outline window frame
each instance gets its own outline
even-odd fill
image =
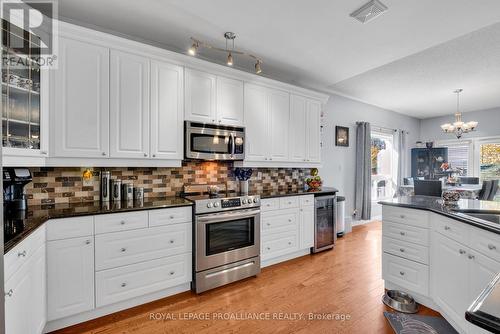
[[[467,146],[463,144],[467,144],[468,148],[467,167],[467,176],[476,176],[475,164],[474,145],[474,139],[453,139],[451,140],[441,140],[436,143],[438,145],[435,147],[439,147],[462,146]]]

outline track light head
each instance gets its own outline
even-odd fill
[[[258,59],[255,65],[255,70],[256,74],[260,74],[262,71],[261,65],[261,61],[259,60]]]
[[[227,65],[229,66],[233,66],[233,57],[230,51],[227,58]]]
[[[196,55],[198,46],[199,46],[198,43],[194,42],[190,48],[188,49],[188,53],[193,56],[195,56]]]

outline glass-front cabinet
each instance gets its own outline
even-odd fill
[[[32,34],[2,20],[2,125],[2,134],[3,154],[7,156],[45,156],[47,152],[46,148],[48,144],[46,141],[45,112],[42,107],[43,94],[48,87],[42,80],[43,72],[36,60],[39,55],[27,50],[32,50],[37,48],[22,48],[27,41],[31,45],[36,45],[40,43],[39,38]]]

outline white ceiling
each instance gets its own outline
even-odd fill
[[[491,92],[500,84],[499,67],[499,29],[497,25],[466,36],[456,41],[452,40],[500,21],[500,0],[382,0],[390,9],[382,16],[364,25],[348,16],[366,0],[255,0],[251,1],[235,0],[61,0],[59,4],[59,15],[68,20],[141,39],[184,53],[190,45],[189,37],[193,36],[219,46],[224,46],[223,32],[230,31],[237,32],[236,48],[252,52],[264,59],[263,69],[266,76],[326,92],[337,92],[388,109],[422,118],[453,112],[453,97],[450,92],[455,88],[464,88],[464,107],[469,110],[500,105],[500,96],[494,97]],[[201,50],[200,56],[215,62],[223,63],[226,56]],[[252,72],[254,64],[249,60],[235,57],[236,66]]]

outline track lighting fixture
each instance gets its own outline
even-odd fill
[[[227,55],[227,60],[226,64],[229,66],[234,66],[234,60],[233,55],[240,55],[244,56],[249,57],[256,61],[255,66],[255,73],[258,74],[262,73],[262,67],[263,60],[254,55],[234,49],[236,34],[232,32],[225,32],[224,36],[226,43],[225,48],[214,47],[210,44],[191,37],[193,44],[188,50],[188,54],[195,56],[199,48],[202,47],[226,53]],[[230,42],[231,44],[231,48],[227,47]]]

